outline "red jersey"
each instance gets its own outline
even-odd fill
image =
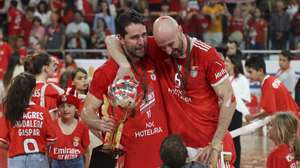
[[[57,110],[57,100],[60,94],[61,95],[62,95],[64,91],[61,92],[56,88],[59,87],[54,84],[48,84],[41,81],[37,81],[36,84],[36,86],[34,90],[34,94],[32,96],[32,101],[39,105],[43,107],[46,107],[49,111],[50,112]]]
[[[248,24],[250,28],[253,28],[256,32],[255,42],[260,44],[264,44],[265,43],[265,39],[268,38],[264,35],[266,35],[265,30],[266,32],[267,28],[268,25],[266,21],[262,19],[258,19],[260,20],[249,20]]]
[[[22,30],[21,26],[23,17],[22,13],[18,9],[10,7],[8,11],[8,16],[9,20],[8,25],[8,34],[9,36],[20,35],[22,31]]]
[[[13,51],[11,47],[8,43],[2,42],[4,43],[0,44],[0,80],[3,80],[3,76],[5,73],[7,69],[9,59]]]
[[[69,135],[65,135],[62,131],[57,121],[56,125],[58,129],[57,134],[57,140],[55,144],[51,145],[49,156],[51,159],[60,160],[68,160],[78,158],[83,155],[84,155],[90,143],[88,127],[82,122],[79,121],[73,132]]]
[[[29,45],[29,38],[31,34],[32,26],[33,25],[32,20],[29,20],[29,19],[25,17],[22,21],[22,28],[24,32],[23,39],[26,47],[27,46]]]
[[[156,60],[157,69],[161,87],[161,90],[166,108],[169,127],[172,134],[180,134],[185,142],[187,146],[197,148],[206,146],[211,142],[217,128],[219,117],[219,113],[220,109],[218,103],[218,97],[213,88],[223,82],[229,76],[225,69],[224,62],[215,49],[196,39],[189,38],[192,46],[190,56],[190,67],[188,73],[185,72],[187,68],[188,61],[188,57],[181,59],[177,59],[178,65],[175,63],[174,59],[167,55],[158,47],[153,38],[149,37],[148,40],[148,52],[152,58]],[[231,151],[233,155],[233,162],[235,159],[235,152],[232,139],[227,133],[225,140],[230,142],[224,142],[224,151]],[[187,79],[187,85],[185,85],[185,92],[182,88],[185,79]],[[180,78],[180,73],[184,77]]]
[[[147,102],[143,101],[136,110],[136,114],[133,118],[129,117],[124,126],[121,139],[121,145],[123,145],[126,152],[125,157],[125,167],[132,168],[140,167],[147,168],[160,167],[161,163],[159,152],[161,143],[168,134],[163,104],[162,104],[159,86],[153,64],[146,57],[143,61],[135,64],[137,69],[136,79],[140,79],[142,74],[146,74],[147,89],[146,94]],[[110,59],[102,66],[95,71],[89,90],[89,92],[102,101],[103,94],[107,94],[107,89],[110,84],[112,84],[118,69],[118,65],[114,61]],[[143,93],[142,84],[144,82],[140,82],[138,89],[138,94]],[[115,110],[119,117],[122,112]],[[143,73],[142,67],[145,67],[144,72],[146,73]]]
[[[284,144],[280,145],[270,153],[267,159],[267,168],[297,168],[297,163],[295,159],[294,161],[294,156],[289,147],[287,144]]]
[[[236,31],[238,31],[242,33],[243,33],[244,29],[244,23],[243,19],[238,19],[234,17],[231,17],[230,21],[229,22],[229,27],[230,33],[232,33]]]
[[[52,121],[46,109],[32,103],[31,103],[24,113],[22,119],[16,122],[16,123],[13,127],[10,122],[5,120],[3,115],[0,119],[1,123],[0,136],[0,141],[4,142],[9,144],[8,154],[10,158],[19,155],[27,154],[32,153],[45,153],[46,149],[46,145],[47,141],[52,142],[56,140],[56,130]]]
[[[292,112],[296,114],[299,119],[300,116],[295,112],[299,112],[300,110],[298,106],[291,96],[288,90],[287,89],[280,80],[272,76],[267,75],[263,81],[262,83],[261,98],[261,108],[270,115],[271,115],[277,112],[287,111]]]

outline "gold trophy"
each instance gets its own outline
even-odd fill
[[[128,117],[132,116],[133,118],[136,105],[141,101],[137,97],[137,88],[138,84],[134,80],[130,79],[120,79],[108,87],[108,96],[103,95],[103,104],[101,110],[102,116],[110,116],[108,112],[109,106],[112,106],[112,111],[111,115],[115,117],[114,109],[118,107],[118,108],[122,109],[117,112],[123,111],[117,122],[116,127],[113,133],[107,132],[102,145],[95,148],[92,155],[97,155],[91,158],[90,168],[99,168],[97,167],[114,168],[116,165],[116,158],[126,153],[120,147],[120,142],[124,125]]]

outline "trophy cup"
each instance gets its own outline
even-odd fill
[[[102,145],[94,148],[90,164],[90,168],[96,168],[100,167],[109,168],[115,168],[116,164],[117,158],[125,153],[120,147],[120,142],[124,125],[128,117],[134,115],[134,111],[136,106],[138,102],[137,89],[138,83],[137,83],[131,79],[120,79],[108,87],[108,96],[103,95],[103,104],[101,110],[103,116],[109,116],[108,110],[110,105],[113,108],[111,115],[115,117],[114,109],[118,107],[122,113],[119,117],[120,119],[117,120],[116,127],[113,133],[107,132]]]

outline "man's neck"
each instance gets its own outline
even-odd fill
[[[262,83],[267,75],[266,74],[262,74],[264,75],[259,76],[259,82]]]
[[[129,62],[133,63],[133,64],[139,61],[140,59],[140,57],[133,56],[132,54],[128,53],[128,51],[123,47],[122,46],[124,53],[125,51],[125,54]]]
[[[36,80],[39,81],[47,82],[47,78],[46,75],[42,74],[40,74],[36,76]]]

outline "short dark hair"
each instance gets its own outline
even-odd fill
[[[292,58],[291,53],[289,50],[288,50],[282,50],[280,54],[284,57],[288,59],[289,62]]]
[[[73,81],[75,77],[78,72],[82,72],[83,74],[88,75],[86,70],[84,68],[78,67],[72,72],[72,81]]]
[[[246,67],[251,68],[252,68],[258,71],[259,69],[263,69],[263,72],[266,73],[266,66],[265,62],[263,58],[263,56],[252,56],[246,60],[245,65]]]
[[[125,29],[127,26],[133,23],[136,24],[143,24],[144,26],[143,18],[144,20],[143,15],[142,15],[136,11],[132,9],[129,10],[124,12],[118,17],[117,22],[117,33],[123,37],[127,34],[126,30]]]
[[[10,5],[16,8],[18,4],[18,1],[14,0],[12,0],[10,3]]]
[[[231,43],[232,45],[232,43],[236,45],[237,49],[239,47],[239,43],[237,41],[233,40],[229,40],[228,43]]]
[[[183,141],[179,135],[170,135],[164,139],[160,147],[160,156],[165,166],[167,166],[171,168],[179,168],[185,165],[186,160],[187,156],[188,156],[186,147],[185,146]]]

